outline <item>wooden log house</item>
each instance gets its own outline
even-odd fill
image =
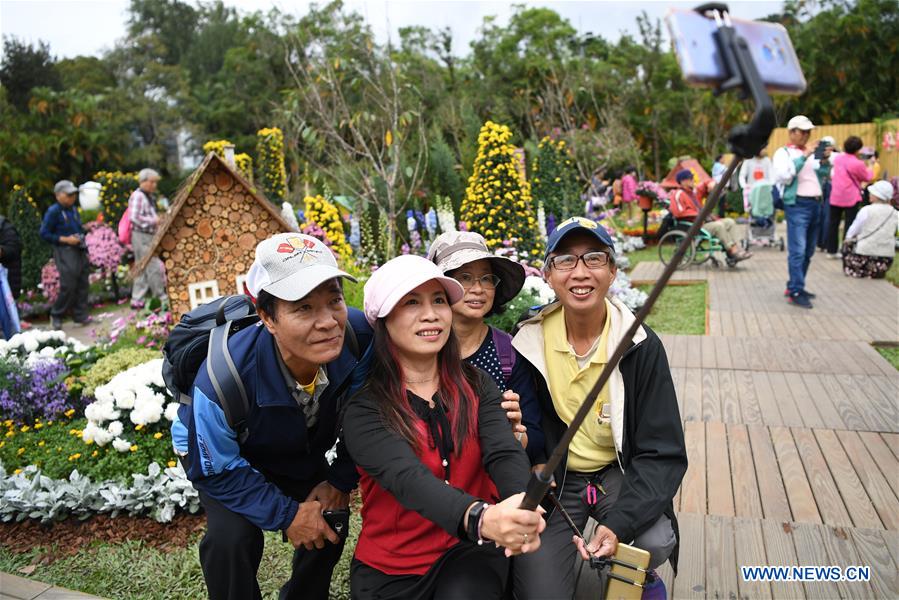
[[[184,314],[199,305],[221,296],[244,292],[243,282],[253,260],[255,248],[258,243],[276,233],[291,231],[290,225],[281,217],[279,210],[268,200],[229,163],[214,153],[209,153],[199,167],[187,179],[176,194],[171,210],[163,216],[149,253],[135,268],[135,273],[141,273],[152,256],[158,256],[165,265],[167,290],[173,316],[177,321]]]

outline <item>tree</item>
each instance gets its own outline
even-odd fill
[[[58,90],[63,87],[47,42],[40,41],[36,47],[18,40],[17,38],[4,36],[2,65],[0,65],[0,84],[6,91],[8,101],[20,112],[28,111],[28,104],[33,88],[43,87]]]
[[[482,127],[478,140],[478,153],[461,208],[461,220],[466,223],[469,229],[483,235],[490,249],[502,248],[509,241],[530,261],[542,260],[543,240],[539,237],[536,217],[532,203],[529,184],[520,176],[515,148],[509,143],[513,134],[509,127],[489,121]]]
[[[890,113],[899,113],[899,80],[896,76],[895,62],[899,51],[899,4],[894,0],[860,0],[853,2],[820,0],[821,11],[813,15],[805,3],[790,0],[785,3],[785,13],[775,18],[788,28],[808,84],[806,94],[781,102],[783,115],[806,114],[816,123],[842,123],[867,122]]]
[[[292,38],[289,54],[295,58],[289,65],[296,86],[290,91],[284,116],[296,140],[295,145],[302,158],[324,173],[342,189],[383,210],[387,218],[387,258],[393,255],[397,247],[397,220],[423,181],[427,163],[427,141],[423,115],[417,108],[420,95],[413,82],[394,60],[389,45],[383,49],[375,43],[371,32],[358,16],[343,13],[339,4],[333,4],[321,11],[314,9],[299,23],[297,34]]]

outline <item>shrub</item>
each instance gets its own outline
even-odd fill
[[[26,290],[36,289],[41,281],[41,275],[42,269],[52,255],[52,247],[41,239],[39,235],[42,219],[42,214],[33,199],[23,187],[15,185],[10,196],[10,209],[9,218],[15,227],[22,241],[22,288]]]
[[[533,199],[537,202],[542,202],[547,215],[553,215],[558,222],[573,216],[580,216],[583,212],[583,206],[581,202],[576,170],[573,157],[564,140],[555,140],[547,136],[539,142],[531,170]]]
[[[83,393],[87,396],[93,396],[96,388],[109,382],[113,377],[121,372],[159,357],[159,351],[150,348],[128,347],[116,351],[98,360],[83,378]]]
[[[478,138],[479,148],[461,210],[461,220],[466,223],[468,229],[482,234],[491,250],[502,247],[504,241],[510,240],[533,261],[542,257],[544,244],[540,238],[530,192],[530,185],[520,176],[514,147],[509,143],[512,133],[508,127],[488,121],[482,128]]]

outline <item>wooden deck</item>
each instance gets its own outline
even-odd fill
[[[817,294],[812,311],[788,305],[783,295],[787,274],[785,253],[763,248],[736,269],[701,267],[678,272],[677,281],[707,281],[709,290],[707,336],[661,335],[669,358],[685,430],[690,466],[675,501],[681,529],[680,568],[676,580],[667,564],[661,571],[673,598],[899,598],[899,373],[873,349],[871,342],[899,343],[899,290],[887,282],[843,277],[840,262],[815,254],[806,287]],[[872,580],[864,583],[745,583],[739,566],[870,565]],[[661,263],[640,263],[630,275],[635,282],[651,283],[662,273]]]

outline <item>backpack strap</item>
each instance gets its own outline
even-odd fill
[[[509,384],[516,359],[514,350],[512,346],[512,337],[508,334],[494,327],[490,327],[496,352],[499,358],[504,380],[507,385]]]
[[[249,411],[249,401],[246,390],[234,363],[227,345],[232,320],[214,328],[210,333],[206,364],[207,373],[219,399],[228,424],[237,433],[238,443],[242,444],[247,438],[249,433],[247,427],[246,418]]]

